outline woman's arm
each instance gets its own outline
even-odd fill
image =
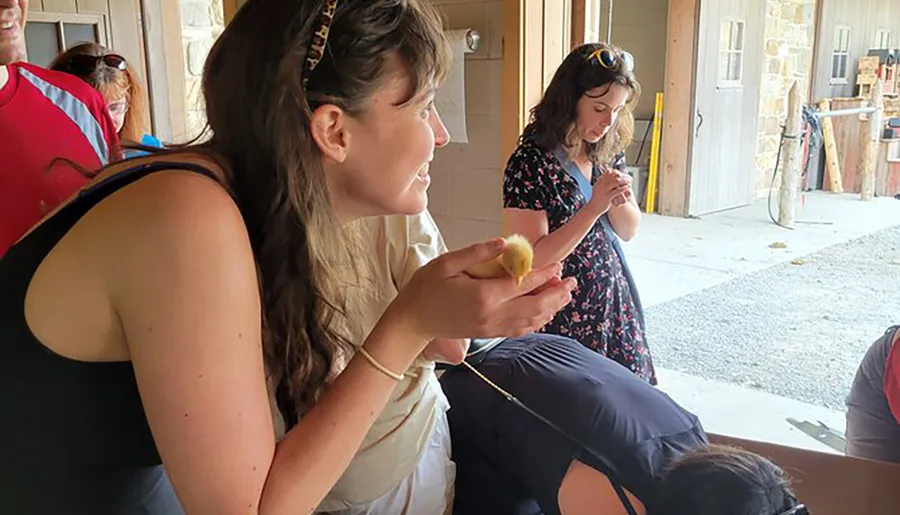
[[[323,396],[276,447],[261,344],[261,306],[254,258],[240,213],[227,193],[209,178],[185,173],[160,173],[143,179],[109,198],[102,204],[109,220],[103,238],[116,243],[118,251],[96,266],[103,271],[110,302],[127,344],[145,412],[160,455],[187,515],[285,514],[312,513],[344,471],[397,383],[357,354]],[[462,271],[479,262],[497,257],[503,250],[502,240],[476,245],[439,257],[434,265],[421,268],[385,312],[363,345],[388,371],[405,371],[429,340],[439,337],[518,335],[529,333],[544,325],[571,299],[572,281],[558,281],[559,265],[534,270],[518,287],[510,280],[472,280]]]
[[[355,356],[322,399],[276,448],[261,351],[261,308],[254,261],[241,216],[223,189],[203,177],[184,174],[157,174],[111,197],[129,230],[120,235],[123,253],[110,268],[111,298],[126,337],[145,410],[160,454],[187,515],[311,513],[344,471],[396,383],[360,358]],[[410,338],[408,329],[386,317],[364,344],[374,357],[391,370],[404,370],[424,345],[397,343]]]
[[[532,244],[534,248],[534,266],[539,267],[551,263],[561,261],[568,257],[581,242],[594,225],[600,216],[593,207],[589,204],[576,213],[568,222],[550,234],[546,212],[525,209],[509,208],[503,209],[502,224],[502,230],[505,235],[518,233],[526,237]]]
[[[611,201],[627,191],[627,180],[619,174],[604,174],[594,183],[591,200],[576,213],[569,221],[551,233],[549,227],[546,211],[556,194],[554,185],[546,178],[547,170],[557,165],[554,159],[550,158],[535,147],[522,146],[511,156],[504,175],[504,210],[502,216],[502,230],[505,235],[518,233],[529,239],[535,250],[534,265],[539,266],[564,260],[573,252],[597,221],[599,217],[610,209]]]
[[[618,205],[614,205],[609,209],[608,214],[609,220],[612,227],[618,237],[625,241],[629,241],[636,235],[641,217],[639,206],[631,188],[631,184],[632,180],[628,174],[624,153],[620,153],[613,162],[612,168],[628,178],[628,188],[624,196],[624,202]]]
[[[633,194],[629,194],[625,202],[618,206],[611,207],[608,212],[609,221],[614,231],[622,240],[627,241],[631,240],[636,234],[641,218],[641,213]]]
[[[382,237],[373,239],[372,245],[386,245],[389,249],[388,256],[393,283],[398,291],[410,280],[416,271],[434,259],[448,251],[440,231],[428,209],[416,215],[383,217],[377,225]],[[422,352],[423,356],[426,360],[457,365],[462,362],[470,344],[470,339],[437,338],[429,343]],[[381,248],[374,251],[381,252]]]

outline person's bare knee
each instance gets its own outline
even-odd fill
[[[577,460],[573,460],[559,488],[558,495],[559,508],[562,515],[595,515],[599,513],[611,515],[628,515],[626,511],[605,474]],[[639,515],[646,514],[641,502],[626,490],[626,494]]]

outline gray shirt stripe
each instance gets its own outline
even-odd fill
[[[35,87],[49,100],[66,114],[79,128],[91,145],[100,160],[101,166],[109,164],[109,150],[105,136],[100,124],[84,103],[79,99],[70,93],[46,81],[23,68],[19,68],[19,73]]]

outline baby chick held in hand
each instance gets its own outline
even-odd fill
[[[534,253],[531,245],[526,238],[517,234],[503,238],[506,242],[506,247],[503,253],[495,258],[476,265],[466,270],[466,273],[473,277],[482,279],[491,278],[498,278],[509,276],[516,280],[517,285],[521,284],[523,278],[532,271]]]

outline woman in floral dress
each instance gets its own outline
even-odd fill
[[[618,239],[629,240],[636,234],[640,213],[625,166],[624,150],[631,141],[634,124],[632,109],[640,94],[640,87],[633,74],[633,57],[617,48],[603,44],[585,44],[573,50],[557,70],[541,101],[532,110],[531,119],[506,167],[504,181],[504,233],[523,233],[535,246],[535,266],[562,260],[564,264],[564,276],[575,276],[579,282],[572,301],[541,331],[569,337],[621,364],[652,384],[656,384],[656,377],[646,340],[641,303]]]

